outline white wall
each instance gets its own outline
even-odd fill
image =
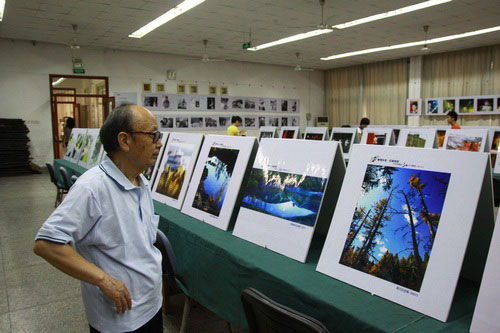
[[[106,50],[83,49],[79,51],[78,57],[82,58],[86,75],[109,76],[110,96],[117,92],[136,92],[140,98],[143,82],[166,83],[166,93],[176,93],[177,83],[193,84],[197,82],[199,94],[208,94],[208,85],[227,86],[230,96],[243,96],[293,98],[300,98],[301,132],[307,126],[306,113],[310,112],[313,120],[317,115],[324,115],[324,77],[322,71],[306,72],[296,72],[287,67],[238,62],[220,62],[204,63],[188,60],[181,56],[166,55],[153,53]],[[53,159],[51,117],[49,99],[49,74],[72,74],[71,48],[64,46],[42,43],[37,43],[35,47],[29,42],[0,39],[0,118],[20,118],[26,121],[30,130],[31,154],[35,163],[42,165]],[[176,70],[177,74],[177,81],[166,80],[166,69]],[[256,135],[257,131],[249,131],[248,135]]]

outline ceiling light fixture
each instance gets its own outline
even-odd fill
[[[206,0],[186,0],[181,3],[147,24],[131,34],[127,37],[136,38],[141,38],[150,32],[171,20],[180,15],[191,9],[204,2]]]
[[[335,55],[327,57],[319,58],[325,61],[348,57],[365,54],[397,49],[423,45],[443,42],[456,39],[464,38],[487,33],[498,31],[500,31],[500,26],[493,27],[464,33],[436,38],[428,40],[412,42],[401,44],[374,48]]]
[[[63,77],[59,78],[57,81],[53,82],[52,81],[52,86],[55,86],[60,84],[67,79]]]
[[[378,14],[352,21],[321,29],[314,30],[309,32],[291,36],[275,41],[249,48],[246,50],[252,51],[256,51],[278,45],[312,37],[332,32],[335,29],[343,29],[362,24],[391,17],[426,8],[448,2],[453,0],[430,0],[417,4],[401,8],[384,13]]]
[[[4,20],[3,19],[5,8],[6,0],[0,0],[0,21]]]
[[[453,0],[431,0],[427,1],[413,5],[401,8],[383,13],[378,14],[355,20],[348,22],[332,26],[332,28],[337,29],[343,29],[362,24],[391,17],[411,12],[419,10],[438,5],[452,1]]]
[[[318,29],[316,30],[310,31],[308,32],[295,35],[288,37],[275,41],[253,47],[248,48],[247,50],[253,51],[257,51],[262,49],[267,48],[278,45],[295,41],[312,37],[332,32],[334,30],[330,29]]]

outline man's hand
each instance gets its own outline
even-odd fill
[[[123,282],[119,280],[113,278],[107,274],[106,274],[102,282],[98,285],[101,290],[104,294],[106,296],[115,302],[116,308],[116,313],[123,313],[128,309],[130,310],[132,306],[131,297],[129,292],[127,288]]]

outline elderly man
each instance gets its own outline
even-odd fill
[[[34,247],[34,252],[65,273],[82,281],[82,296],[91,332],[126,332],[131,331],[162,332],[161,295],[161,254],[154,246],[159,218],[155,215],[148,181],[140,173],[154,164],[161,147],[161,137],[155,117],[146,109],[133,105],[125,105],[114,109],[100,129],[100,137],[108,157],[102,163],[83,174],[74,185],[61,205],[56,209],[39,230]]]

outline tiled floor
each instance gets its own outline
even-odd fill
[[[79,282],[56,269],[32,252],[33,241],[39,227],[54,209],[55,187],[50,183],[48,174],[34,175],[15,177],[0,177],[0,332],[52,332],[89,332],[81,298]],[[224,321],[200,306],[195,306],[190,313],[189,332],[226,332]],[[164,320],[166,332],[178,332],[183,305],[183,295],[172,297],[172,313]]]

